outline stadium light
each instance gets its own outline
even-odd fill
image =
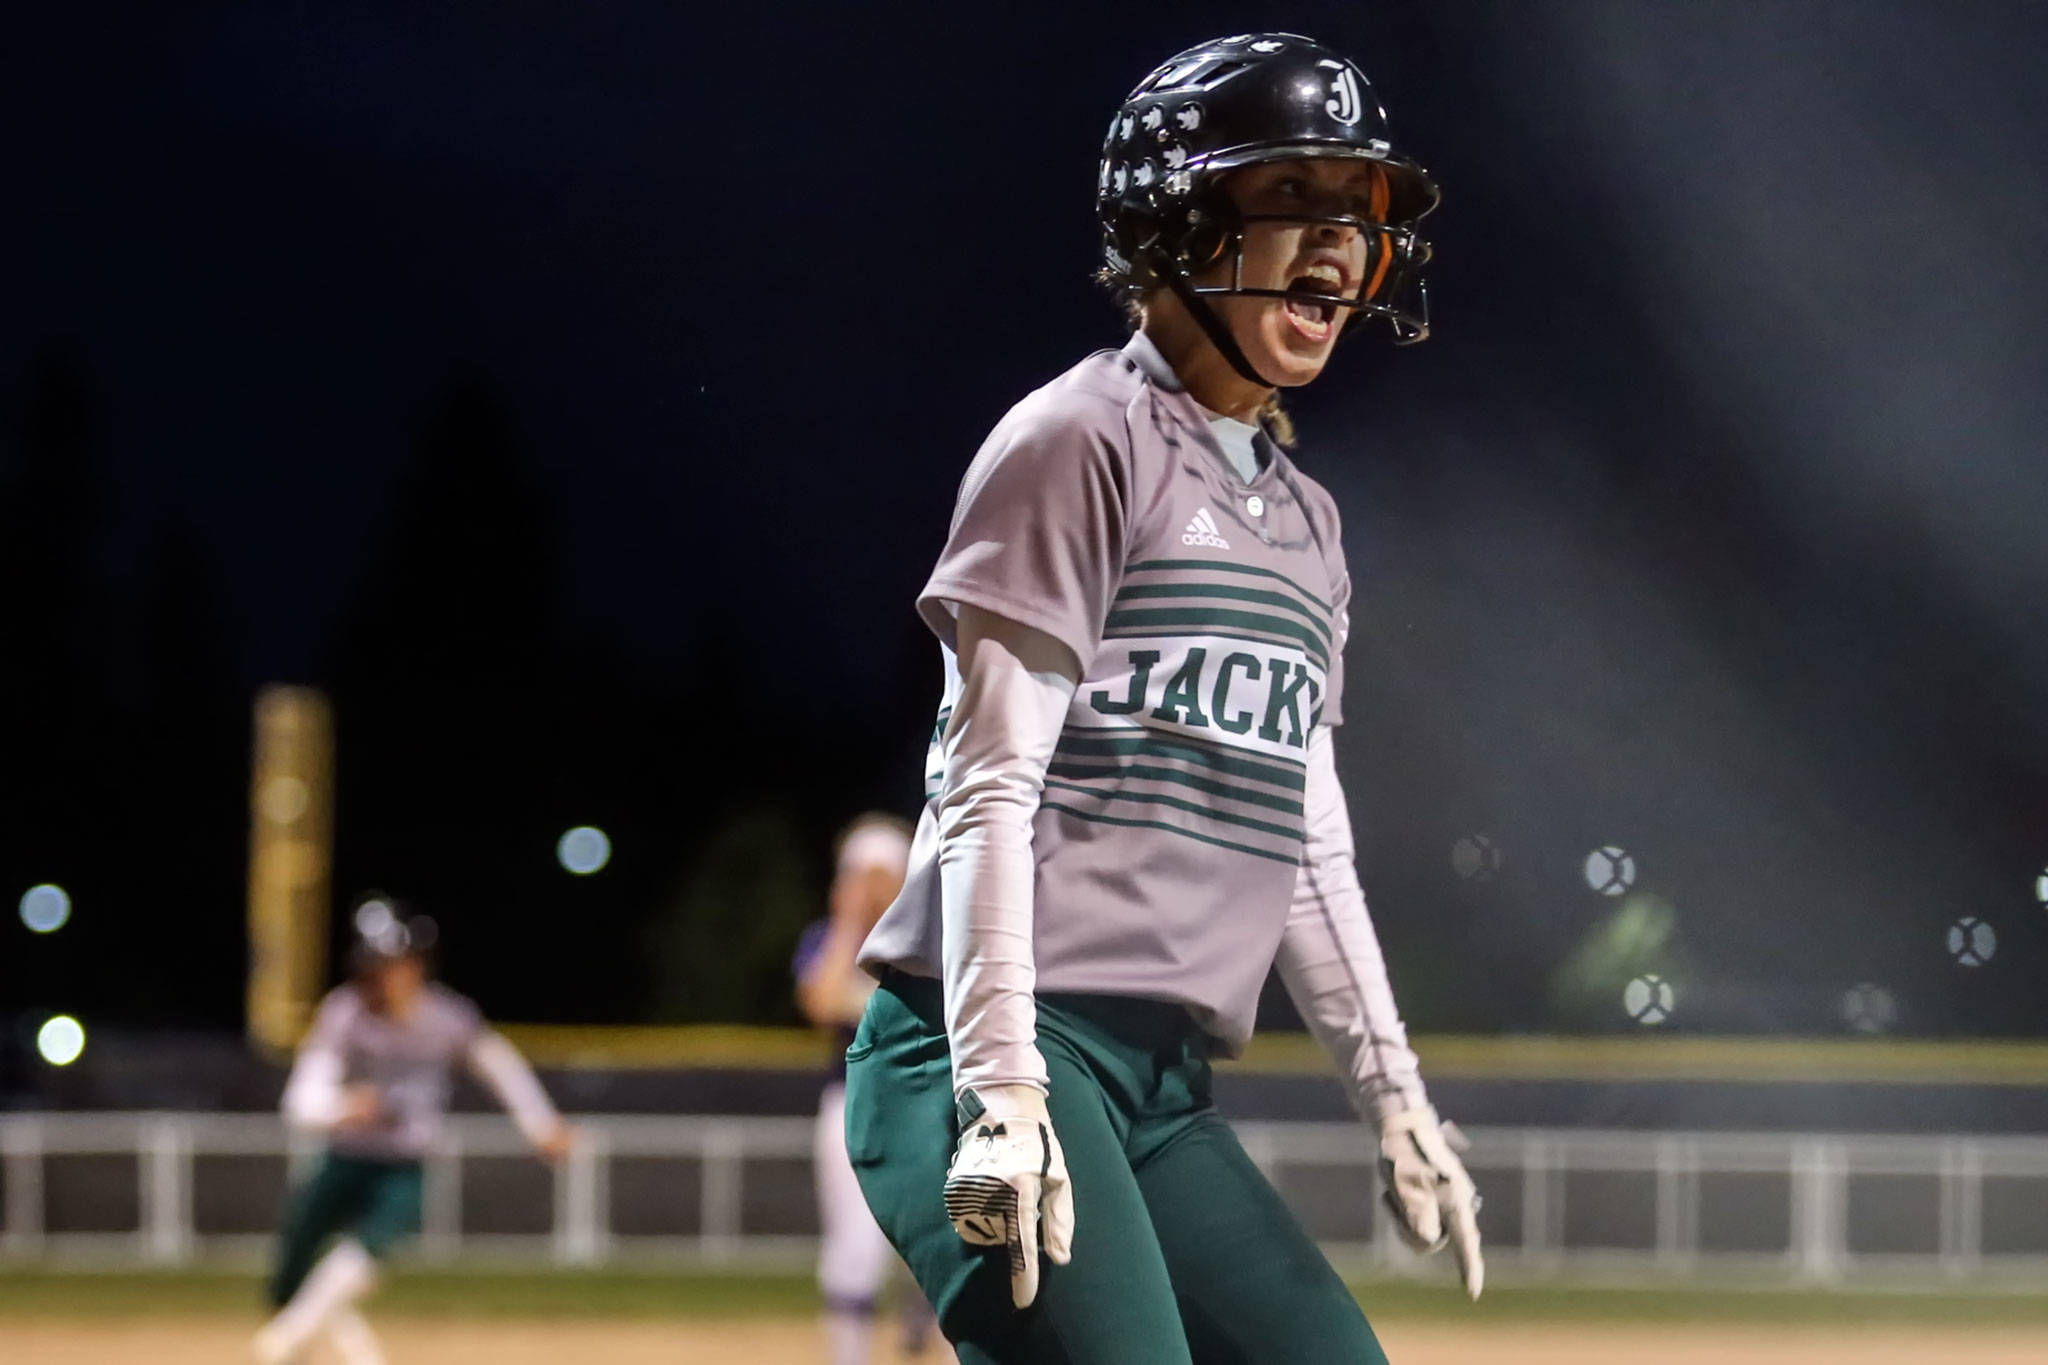
[[[1598,848],[1587,855],[1584,865],[1585,880],[1590,888],[1604,895],[1617,896],[1625,894],[1635,883],[1637,870],[1633,856],[1619,846],[1610,845]]]
[[[1675,993],[1670,983],[1659,975],[1645,974],[1631,980],[1622,992],[1625,1012],[1640,1025],[1655,1026],[1664,1022],[1675,1009]]]
[[[611,854],[611,842],[603,830],[593,826],[578,826],[567,831],[558,839],[557,850],[558,860],[563,868],[574,875],[585,876],[598,872],[608,864]]]
[[[76,1019],[67,1015],[56,1015],[45,1021],[37,1033],[37,1045],[39,1053],[48,1064],[60,1067],[70,1065],[82,1054],[85,1044],[85,1030]]]
[[[1450,863],[1455,874],[1465,881],[1489,881],[1500,869],[1502,858],[1498,846],[1486,833],[1475,833],[1458,839],[1451,852]]]
[[[19,900],[19,915],[24,925],[33,932],[39,934],[53,933],[68,922],[72,908],[70,896],[62,887],[52,884],[40,884],[29,889]]]
[[[1985,964],[1995,955],[1997,941],[1996,932],[1990,924],[1975,916],[1962,916],[1950,926],[1947,933],[1947,950],[1959,965],[1974,968]]]
[[[2044,870],[2035,883],[2035,896],[2044,909],[2048,909],[2048,870]]]
[[[1897,1003],[1890,991],[1874,983],[1864,982],[1853,986],[1843,997],[1841,1011],[1844,1022],[1852,1030],[1860,1033],[1873,1034],[1885,1032],[1897,1019]]]

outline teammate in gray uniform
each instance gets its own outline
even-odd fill
[[[1394,147],[1362,71],[1312,39],[1270,33],[1223,39],[1179,54],[1139,85],[1113,119],[1098,176],[1106,271],[1138,330],[1123,350],[1096,353],[1016,406],[991,434],[965,475],[947,543],[917,605],[942,645],[946,677],[928,793],[904,890],[861,950],[880,983],[848,1055],[847,1148],[877,1219],[931,1298],[962,1361],[1240,1362],[1381,1361],[1381,1350],[1356,1303],[1210,1104],[1210,1058],[1243,1049],[1267,971],[1276,965],[1304,1018],[1332,1055],[1380,1151],[1390,1211],[1419,1249],[1453,1244],[1466,1289],[1476,1299],[1483,1278],[1473,1185],[1427,1098],[1361,892],[1331,738],[1342,718],[1350,584],[1333,500],[1280,449],[1274,392],[1318,377],[1343,327],[1385,324],[1403,342],[1427,335],[1418,222],[1438,201],[1428,174]]]
[[[376,1365],[382,1354],[354,1304],[376,1284],[378,1261],[420,1227],[423,1161],[441,1137],[455,1066],[465,1065],[494,1092],[538,1151],[551,1162],[565,1159],[574,1137],[512,1044],[487,1026],[473,1002],[429,977],[435,925],[381,896],[362,900],[354,915],[359,939],[350,956],[351,980],[328,993],[296,1058],[281,1105],[293,1126],[325,1135],[327,1148],[288,1202],[268,1297],[275,1314],[258,1334],[253,1349],[261,1365],[298,1361],[324,1335],[349,1365]]]

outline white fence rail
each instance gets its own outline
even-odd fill
[[[1758,1273],[1823,1285],[1895,1273],[1952,1280],[2048,1274],[2048,1139],[1636,1132],[1474,1129],[1468,1160],[1488,1202],[1482,1215],[1492,1265],[1548,1276]],[[516,1133],[499,1118],[460,1116],[428,1166],[421,1255],[438,1260],[464,1253],[582,1267],[651,1258],[766,1265],[799,1263],[813,1252],[816,1225],[810,1178],[813,1122],[804,1118],[595,1116],[578,1118],[585,1140],[558,1171],[533,1163]],[[137,1114],[0,1115],[0,1256],[9,1260],[183,1265],[204,1257],[257,1255],[265,1248],[292,1166],[315,1150],[269,1115]],[[1374,1144],[1353,1124],[1244,1123],[1237,1129],[1249,1151],[1341,1265],[1396,1271],[1414,1265],[1377,1212]]]

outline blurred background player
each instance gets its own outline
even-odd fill
[[[909,854],[910,825],[894,816],[871,812],[855,819],[840,836],[828,918],[809,925],[801,939],[794,965],[799,1003],[809,1021],[832,1035],[832,1068],[820,1104],[814,1151],[822,1245],[818,1271],[830,1365],[865,1365],[869,1358],[878,1299],[898,1259],[869,1211],[847,1156],[844,1136],[845,1052],[876,983],[855,964],[859,946],[902,888]],[[901,1343],[906,1354],[920,1355],[935,1335],[935,1321],[927,1304],[913,1286],[904,1301]]]
[[[382,896],[371,896],[357,906],[349,980],[328,993],[295,1060],[281,1106],[290,1125],[325,1135],[327,1148],[288,1201],[267,1298],[275,1314],[257,1335],[254,1354],[261,1365],[295,1362],[324,1334],[348,1365],[373,1365],[383,1357],[355,1305],[377,1282],[377,1262],[421,1226],[423,1160],[439,1139],[449,1102],[453,1070],[459,1063],[490,1088],[540,1154],[555,1163],[567,1156],[573,1136],[522,1057],[504,1037],[487,1026],[474,1002],[431,978],[435,923]]]

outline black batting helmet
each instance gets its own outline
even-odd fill
[[[1423,167],[1394,148],[1385,112],[1356,64],[1315,40],[1289,33],[1244,34],[1206,42],[1178,54],[1146,77],[1125,99],[1110,126],[1099,167],[1097,209],[1104,234],[1105,280],[1131,292],[1163,286],[1173,290],[1239,373],[1267,388],[1203,298],[1211,295],[1293,296],[1387,321],[1397,344],[1426,339],[1430,320],[1421,272],[1431,253],[1415,225],[1438,205],[1439,191]],[[1189,276],[1229,256],[1240,256],[1245,222],[1281,218],[1293,222],[1332,223],[1356,228],[1367,242],[1368,254],[1360,289],[1350,296],[1240,287],[1236,274],[1227,285],[1193,286]],[[1258,163],[1306,158],[1360,158],[1385,167],[1389,196],[1382,222],[1354,215],[1243,215],[1217,183],[1226,172]]]
[[[347,959],[351,976],[364,976],[383,963],[409,957],[417,958],[431,968],[439,929],[432,918],[412,912],[406,904],[382,892],[370,892],[358,898],[352,909],[351,922],[355,937]]]

